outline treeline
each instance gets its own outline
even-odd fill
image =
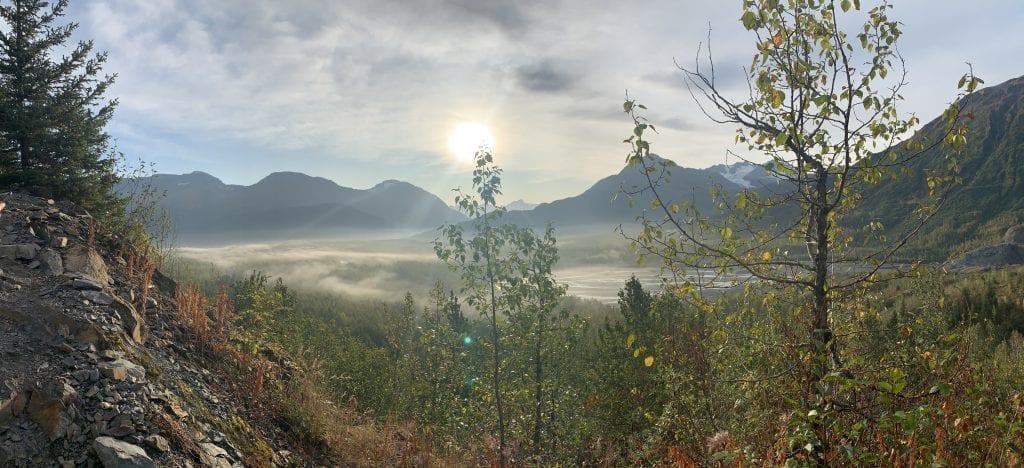
[[[471,191],[456,198],[472,224],[445,226],[434,246],[439,258],[461,276],[458,292],[439,282],[420,304],[409,293],[397,304],[352,301],[320,293],[300,293],[258,271],[233,281],[228,290],[236,312],[231,345],[249,355],[292,355],[316,371],[316,385],[335,402],[383,421],[416,427],[417,437],[446,460],[482,465],[766,465],[1017,464],[1024,441],[1024,368],[1021,312],[1024,307],[1024,273],[1011,270],[970,276],[918,271],[914,276],[863,286],[855,296],[829,304],[831,355],[843,357],[823,372],[821,342],[812,339],[816,324],[805,312],[815,296],[798,284],[747,281],[742,287],[714,294],[690,283],[667,280],[659,291],[649,291],[633,277],[620,289],[617,312],[600,318],[565,305],[565,289],[550,272],[559,255],[553,229],[542,232],[501,222],[502,210],[493,202],[500,189],[500,173],[486,153],[479,153]],[[298,404],[289,418],[295,425],[314,418]],[[217,291],[216,277],[207,274],[207,291]]]
[[[542,437],[535,438],[536,392],[533,339],[507,322],[501,375],[507,427],[507,463],[636,465],[733,463],[780,464],[788,460],[811,462],[799,453],[809,444],[831,445],[826,459],[836,463],[885,464],[911,460],[957,464],[1007,464],[1017,459],[1024,423],[1019,389],[1024,382],[1024,329],[1016,325],[1024,299],[1024,271],[1004,271],[959,278],[939,272],[892,283],[842,311],[848,325],[839,329],[849,372],[826,377],[828,399],[816,413],[801,412],[799,398],[810,391],[793,362],[813,365],[793,339],[806,325],[792,320],[792,311],[753,298],[784,293],[767,289],[751,295],[722,295],[709,310],[681,301],[676,294],[647,291],[634,277],[623,285],[615,313],[602,319],[569,313],[571,327],[561,330],[545,358],[551,373],[542,381]],[[228,290],[237,310],[235,347],[253,352],[292,354],[320,372],[320,385],[337,405],[353,407],[381,421],[412,423],[433,445],[433,450],[477,465],[498,461],[494,394],[490,384],[493,343],[488,318],[472,311],[444,284],[436,284],[430,297],[419,303],[410,295],[393,305],[290,290],[284,283],[256,272],[236,281]],[[818,422],[827,426],[826,441],[814,430]]]

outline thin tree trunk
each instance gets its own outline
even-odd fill
[[[487,265],[487,272],[490,285],[492,333],[494,342],[493,385],[498,423],[499,445],[499,466],[506,467],[505,440],[505,431],[502,396],[500,385],[500,337],[498,327],[495,282],[490,249],[490,238],[487,237],[485,254]],[[485,210],[484,215],[485,228],[489,237],[491,233],[487,218],[487,213]]]
[[[535,404],[534,427],[533,437],[534,457],[536,463],[540,463],[541,445],[543,393],[542,392],[542,357],[543,323],[542,313],[538,313],[538,331],[535,343]]]
[[[830,362],[833,355],[838,359],[838,353],[833,344],[833,335],[829,318],[828,283],[828,257],[830,250],[828,235],[830,224],[828,219],[829,211],[827,204],[827,194],[828,174],[823,170],[818,170],[815,191],[815,202],[811,209],[814,213],[815,220],[813,236],[817,245],[813,256],[814,284],[813,290],[814,302],[813,306],[814,364],[813,380],[817,382],[824,378],[830,369]]]

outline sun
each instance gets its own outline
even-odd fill
[[[460,161],[472,161],[477,151],[482,147],[492,149],[494,145],[493,135],[487,125],[477,122],[464,122],[459,124],[451,131],[448,141],[449,148]]]

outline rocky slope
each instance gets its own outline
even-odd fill
[[[290,453],[239,416],[240,399],[221,378],[202,364],[203,350],[193,341],[184,339],[188,331],[175,320],[175,283],[155,271],[151,287],[139,282],[140,260],[128,253],[113,253],[92,240],[95,225],[90,215],[74,205],[15,193],[1,196],[6,204],[0,210],[0,447],[0,466],[122,467],[171,466],[260,466],[284,464]]]
[[[1019,225],[1009,229],[1004,235],[1001,243],[994,245],[981,247],[967,252],[957,258],[946,263],[946,267],[952,269],[985,269],[1024,265],[1024,225]]]

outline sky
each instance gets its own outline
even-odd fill
[[[709,0],[288,0],[74,0],[67,18],[80,24],[75,37],[94,40],[96,48],[110,53],[104,71],[118,76],[108,95],[120,101],[108,131],[128,160],[152,163],[158,173],[208,172],[227,183],[251,185],[274,171],[294,171],[325,177],[347,187],[367,188],[389,178],[412,182],[450,201],[452,187],[469,187],[471,167],[455,158],[447,143],[450,132],[461,122],[485,123],[493,135],[494,159],[504,170],[504,199],[543,202],[575,195],[622,168],[629,147],[621,142],[633,129],[621,106],[626,94],[649,107],[647,116],[658,128],[651,150],[690,168],[732,162],[725,151],[734,148],[734,128],[711,123],[694,104],[676,64],[692,65],[700,46],[710,44],[717,71],[729,90],[744,95],[743,68],[754,54],[754,41],[739,23],[741,1]],[[902,110],[929,121],[955,97],[957,80],[970,63],[989,86],[1024,74],[1024,0],[894,0],[893,17],[904,23],[900,45],[909,73]],[[866,9],[876,2],[863,0]]]

